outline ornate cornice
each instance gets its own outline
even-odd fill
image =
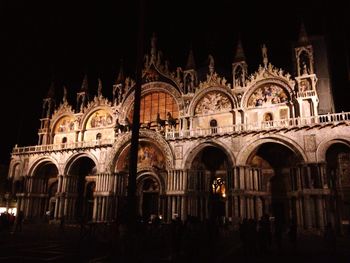
[[[290,87],[294,87],[295,83],[295,81],[291,79],[291,75],[288,73],[286,73],[281,69],[274,67],[270,62],[266,68],[265,68],[260,65],[258,71],[253,74],[249,76],[248,80],[246,82],[246,86],[252,86],[256,83],[262,80],[272,78],[277,78],[289,84]]]
[[[207,78],[204,82],[200,82],[199,84],[199,88],[200,90],[205,88],[214,87],[212,86],[226,88],[228,89],[231,89],[231,84],[226,82],[228,81],[223,77],[217,76],[219,75],[215,72],[212,74],[207,74]]]

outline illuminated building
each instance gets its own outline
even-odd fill
[[[192,50],[189,55],[186,67],[170,71],[167,62],[163,62],[156,45],[156,38],[152,37],[150,54],[145,55],[144,63],[140,118],[140,132],[137,185],[138,213],[142,216],[160,215],[167,222],[177,216],[183,220],[192,215],[202,220],[210,218],[224,218],[234,224],[245,218],[259,218],[266,213],[287,224],[294,218],[300,227],[306,229],[323,229],[328,222],[339,223],[349,218],[350,156],[350,113],[335,113],[329,81],[322,80],[322,85],[318,83],[317,71],[320,67],[315,62],[314,49],[303,29],[294,50],[296,67],[295,77],[269,63],[267,46],[262,47],[262,65],[252,74],[248,74],[248,68],[242,46],[239,41],[232,65],[231,79],[227,79],[216,72],[214,57],[209,55],[209,63],[205,78],[199,78]],[[56,109],[51,91],[44,100],[38,145],[13,149],[9,173],[17,199],[17,210],[23,210],[26,218],[41,218],[50,210],[51,220],[60,220],[63,216],[67,222],[82,219],[97,222],[114,221],[121,213],[125,203],[131,134],[134,82],[131,78],[124,78],[122,69],[113,88],[113,100],[106,99],[102,93],[102,85],[100,80],[95,98],[89,100],[87,78],[84,78],[81,89],[77,94],[76,108],[67,102],[66,89],[60,105]]]

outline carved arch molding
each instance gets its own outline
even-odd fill
[[[171,148],[161,135],[156,132],[149,130],[140,130],[139,135],[140,139],[145,139],[159,147],[164,155],[166,168],[167,170],[173,168],[173,163],[174,157],[173,152]],[[105,172],[110,173],[114,172],[114,166],[116,165],[117,159],[123,149],[129,145],[131,140],[131,132],[123,135],[117,140],[113,146],[112,150],[109,155],[109,157],[106,162],[106,168]]]

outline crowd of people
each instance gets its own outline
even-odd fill
[[[5,231],[10,230],[14,232],[18,231],[22,231],[23,220],[24,218],[23,211],[19,211],[17,215],[13,214],[15,213],[10,213],[6,211],[0,214],[0,231]]]

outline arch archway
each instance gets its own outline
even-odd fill
[[[230,176],[232,168],[232,163],[228,155],[224,150],[217,146],[205,144],[207,145],[200,147],[191,160],[189,174],[189,183],[188,187],[189,197],[189,207],[190,215],[198,218],[201,220],[209,219],[214,220],[217,222],[228,216],[227,211],[226,187],[228,178]]]
[[[92,198],[95,187],[94,187],[96,179],[96,164],[91,158],[86,156],[82,156],[72,161],[67,171],[67,185],[65,191],[69,193],[73,194],[73,196],[70,200],[68,207],[69,214],[66,215],[68,220],[83,220],[87,221],[92,218],[93,205]]]
[[[157,178],[152,173],[146,172],[140,176],[137,181],[138,210],[139,214],[145,221],[152,220],[159,217],[160,213],[160,202],[161,184]]]
[[[263,211],[274,217],[276,226],[282,226],[287,224],[297,218],[297,214],[295,202],[294,198],[289,198],[289,194],[292,190],[290,181],[291,175],[291,169],[301,162],[301,156],[297,154],[288,147],[284,145],[274,142],[265,142],[254,149],[247,159],[246,165],[247,165],[253,169],[253,178],[247,178],[248,184],[246,188],[259,189],[265,202],[263,204]],[[261,214],[254,211],[253,215],[249,216],[258,219]],[[257,171],[258,177],[254,177],[254,172]]]
[[[337,226],[338,230],[342,232],[342,222],[350,220],[350,149],[349,145],[341,141],[333,141],[333,144],[330,145],[326,151],[326,171],[328,182],[329,187],[332,191],[333,195],[331,196],[329,205],[331,210],[329,216],[328,221]]]
[[[40,219],[45,218],[46,214],[48,211],[53,214],[56,202],[56,197],[58,177],[58,170],[57,166],[53,163],[47,160],[42,160],[32,171],[32,175],[27,178],[27,185],[30,185],[29,191],[33,196],[37,196],[37,198],[31,198],[32,208],[27,216]]]

